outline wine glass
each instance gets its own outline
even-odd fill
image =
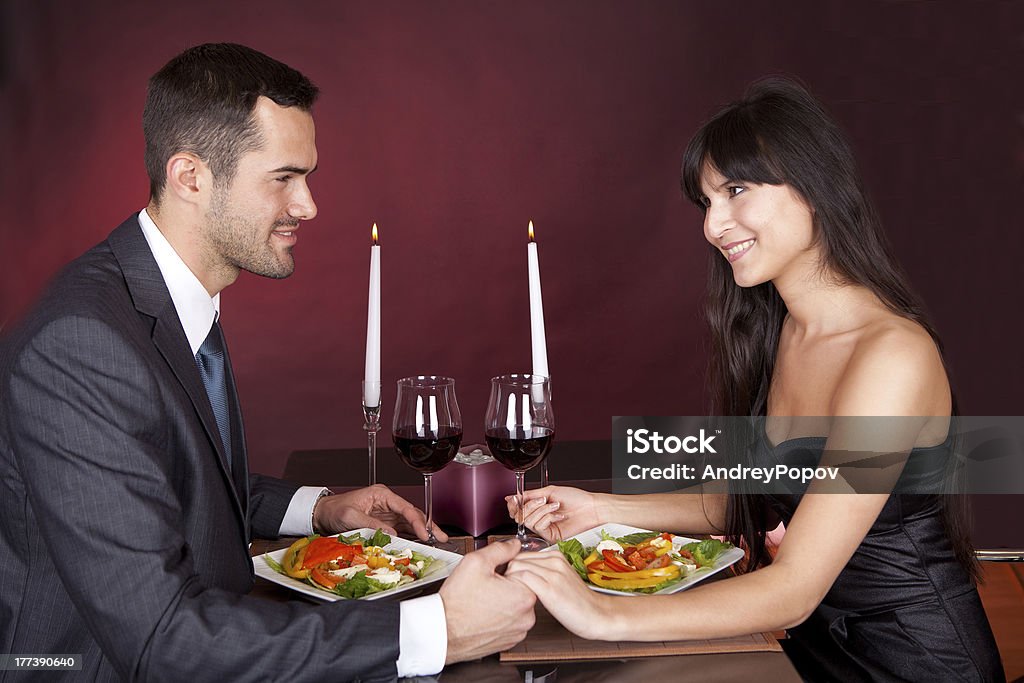
[[[421,375],[399,379],[393,423],[393,437],[396,451],[405,464],[421,472],[424,477],[424,502],[428,535],[427,544],[437,547],[445,547],[435,538],[433,526],[431,475],[445,467],[456,455],[461,444],[463,429],[461,414],[456,400],[454,379],[447,377]]]
[[[551,402],[549,378],[543,376],[528,374],[510,374],[492,378],[490,396],[485,419],[485,439],[493,457],[505,467],[515,472],[518,510],[523,511],[524,499],[525,472],[542,462],[550,451],[554,437],[554,419]],[[549,545],[545,540],[526,534],[521,514],[516,535],[523,550],[539,550]]]

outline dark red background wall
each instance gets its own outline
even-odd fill
[[[243,400],[254,470],[280,474],[292,449],[360,445],[363,441],[359,403],[363,359],[369,226],[378,221],[383,243],[383,375],[388,382],[413,372],[455,375],[469,439],[480,439],[489,376],[530,366],[525,230],[532,217],[540,243],[550,360],[562,439],[607,438],[612,415],[704,413],[702,299],[706,254],[698,213],[681,199],[677,181],[681,150],[704,117],[760,76],[783,71],[803,78],[845,126],[897,251],[943,334],[962,411],[972,414],[1022,414],[1022,235],[1021,12],[1018,3],[843,2],[763,3],[651,2],[516,2],[90,3],[13,1],[2,4],[0,47],[2,196],[0,324],[12,324],[58,267],[98,241],[147,200],[140,121],[146,78],[182,48],[205,41],[236,41],[261,49],[307,73],[324,91],[316,110],[320,169],[312,182],[321,215],[302,229],[295,276],[281,283],[244,275],[223,295],[223,316]],[[396,392],[385,389],[386,421]]]

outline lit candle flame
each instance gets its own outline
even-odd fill
[[[378,242],[378,229],[376,223],[373,223],[372,230],[372,241],[374,246],[376,246]]]
[[[528,229],[529,241],[534,243],[535,239],[534,230],[532,220],[530,220],[529,223]]]

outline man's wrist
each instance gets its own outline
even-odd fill
[[[307,536],[313,533],[313,511],[314,505],[324,491],[324,487],[316,486],[300,486],[293,494],[279,528],[278,535],[283,536]]]
[[[333,492],[325,486],[317,497],[312,507],[310,525],[314,533],[321,533],[322,530],[317,521],[317,510],[326,497],[333,494]]]
[[[448,653],[447,620],[443,601],[439,593],[403,601],[399,604],[401,609],[399,638],[400,648],[400,655],[396,663],[398,676],[428,676],[439,672],[445,665]]]

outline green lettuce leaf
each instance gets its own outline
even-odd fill
[[[567,559],[576,571],[586,580],[587,575],[587,571],[584,564],[585,554],[585,550],[581,543],[576,539],[571,539],[558,542],[558,548]]]
[[[731,543],[723,542],[716,539],[707,539],[702,541],[694,542],[685,545],[682,549],[689,551],[699,567],[708,567],[712,566],[721,553],[734,547]]]
[[[383,547],[391,543],[391,537],[380,529],[377,529],[373,536],[366,542],[365,546],[376,546]]]
[[[361,536],[357,533],[346,535],[339,535],[338,537],[339,541],[347,545],[351,545],[358,544],[365,545],[364,541]]]
[[[614,540],[624,547],[629,546],[635,546],[644,541],[659,536],[657,532],[645,531],[643,532],[639,532],[618,538]]]
[[[264,557],[266,564],[274,571],[281,574],[285,574],[284,568],[267,553]]]
[[[392,589],[398,587],[399,584],[395,584],[383,583],[371,577],[367,577],[367,582],[371,589],[367,594],[370,594]]]
[[[352,599],[360,598],[372,592],[377,592],[371,584],[364,571],[360,571],[343,583],[338,584],[333,591],[342,597]]]
[[[417,576],[422,576],[433,562],[434,558],[420,553],[414,550],[411,553],[410,563],[414,564],[421,561],[423,562],[423,568],[418,572]],[[416,572],[415,567],[413,567],[413,571]]]

